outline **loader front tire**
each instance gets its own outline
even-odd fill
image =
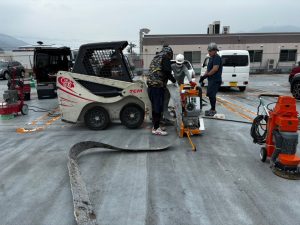
[[[110,121],[108,112],[102,107],[98,106],[97,106],[93,108],[92,108],[85,113],[84,118],[85,123],[87,127],[93,130],[101,130],[106,129]]]
[[[144,111],[139,105],[135,104],[129,104],[125,106],[124,106],[120,114],[120,119],[123,125],[130,129],[134,129],[140,127],[142,124],[144,120],[145,113]]]

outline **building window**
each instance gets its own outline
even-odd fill
[[[184,53],[184,58],[192,63],[200,63],[201,59],[201,51],[187,51],[185,52]]]
[[[262,62],[262,58],[263,52],[262,50],[249,50],[250,62]]]
[[[297,50],[281,50],[280,53],[280,57],[279,61],[281,62],[296,61],[296,58]]]

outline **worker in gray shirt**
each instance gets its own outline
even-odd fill
[[[196,83],[192,81],[192,77],[191,77],[187,68],[184,64],[184,57],[182,54],[178,54],[175,59],[176,63],[173,63],[171,66],[172,70],[174,74],[174,76],[179,86],[180,85],[184,83],[184,79],[186,76],[189,82],[192,87],[196,86]]]
[[[188,80],[191,87],[194,87],[198,84],[194,82],[193,83],[192,78],[187,68],[184,64],[184,57],[182,54],[178,54],[175,59],[176,63],[173,63],[171,66],[172,72],[173,70],[173,75],[176,80],[176,86],[183,84],[184,84],[184,80],[186,76]],[[170,116],[168,109],[170,97],[170,94],[168,89],[165,90],[165,95],[164,99],[165,99],[164,105],[163,109],[164,108],[163,118],[164,118],[162,122],[165,122],[169,120]]]

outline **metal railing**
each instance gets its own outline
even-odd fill
[[[273,74],[280,73],[289,73],[293,67],[295,67],[300,59],[299,54],[297,59],[295,61],[285,62],[279,62],[279,53],[263,53],[262,60],[261,62],[250,62],[250,73],[254,74],[275,73]],[[145,54],[139,55],[141,54],[132,53],[134,54],[125,54],[128,58],[132,69],[135,75],[139,75],[146,74],[148,71],[149,64],[155,55],[156,54]],[[11,52],[0,53],[0,60],[5,61],[19,61],[24,67],[27,71],[32,72],[33,58],[33,52],[27,52],[23,54]],[[202,68],[202,64],[205,58],[206,58],[206,54],[201,54],[201,62],[195,63],[196,62],[191,62],[195,71],[198,76],[201,72]],[[273,59],[273,65],[268,64],[269,59]],[[175,55],[178,53],[174,53],[174,57]]]

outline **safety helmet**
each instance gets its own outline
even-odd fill
[[[184,62],[184,55],[180,54],[178,54],[175,59],[177,65],[178,64],[183,64]]]
[[[216,43],[212,42],[208,45],[207,51],[208,50],[209,51],[214,50],[219,51],[219,50]]]

